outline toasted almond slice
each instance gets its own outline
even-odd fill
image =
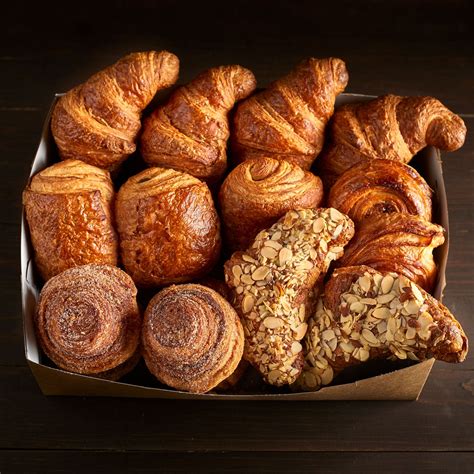
[[[270,271],[270,268],[269,268],[265,266],[259,266],[252,274],[252,279],[256,281],[264,280]]]
[[[263,324],[266,328],[271,329],[275,329],[280,327],[283,325],[283,321],[279,318],[271,316],[269,316],[264,319]]]
[[[268,246],[264,246],[261,250],[261,255],[268,259],[273,260],[278,254],[278,253],[275,249]]]
[[[316,233],[320,233],[325,227],[325,221],[322,217],[318,217],[313,223],[313,231]]]
[[[252,309],[254,305],[255,301],[253,297],[249,294],[248,294],[243,298],[242,303],[242,309],[244,313],[249,313]]]
[[[291,346],[291,351],[293,354],[297,354],[301,352],[303,348],[302,347],[301,343],[297,342],[299,341],[294,341]]]
[[[389,275],[385,275],[382,280],[381,285],[381,289],[384,294],[385,294],[389,293],[392,288],[394,282],[394,278],[393,277]]]

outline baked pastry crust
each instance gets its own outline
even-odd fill
[[[447,308],[418,286],[403,276],[393,273],[379,272],[367,266],[337,268],[326,285],[323,296],[319,299],[316,312],[309,320],[309,328],[304,342],[305,350],[305,367],[294,388],[313,390],[330,383],[337,374],[347,367],[359,364],[370,359],[388,358],[394,360],[401,359],[422,360],[433,357],[446,362],[462,362],[466,357],[468,350],[468,340],[460,324]]]
[[[214,290],[200,285],[192,284],[171,286],[159,292],[150,302],[145,313],[142,335],[144,358],[149,370],[163,383],[177,389],[197,393],[204,393],[210,391],[234,372],[242,358],[244,338],[241,322],[231,305]]]
[[[299,166],[286,161],[269,158],[260,158],[246,161],[238,166],[227,176],[220,189],[219,200],[225,235],[226,244],[232,251],[246,249],[261,230],[269,227],[290,210],[306,208],[318,208],[322,200],[323,192],[321,179],[309,172],[302,170]]]
[[[417,216],[399,213],[374,216],[361,222],[354,237],[345,250],[344,255],[336,264],[341,267],[366,265],[380,271],[391,272],[402,274],[427,291],[432,290],[436,277],[437,269],[433,256],[433,250],[444,243],[444,230],[441,226],[429,222]]]
[[[238,105],[234,118],[231,140],[233,156],[239,161],[255,158],[268,157],[290,161],[308,170],[322,148],[326,124],[333,113],[336,96],[343,91],[348,81],[348,74],[344,63],[341,59],[333,58],[322,59],[308,58],[302,62],[287,75],[272,83],[267,89],[254,95]]]
[[[302,370],[304,360],[301,343],[307,328],[306,320],[313,310],[318,288],[317,282],[324,276],[331,262],[342,255],[344,247],[353,236],[354,228],[352,221],[335,209],[307,209],[289,212],[270,228],[259,233],[254,242],[245,252],[236,252],[225,265],[225,279],[232,291],[233,304],[242,321],[246,338],[244,356],[261,374],[268,383],[279,386],[294,382]]]
[[[175,55],[166,51],[150,51],[130,54],[111,66],[95,74],[84,83],[70,90],[58,100],[53,111],[51,125],[52,133],[58,147],[61,159],[79,159],[93,165],[107,169],[114,169],[136,149],[135,140],[141,127],[141,113],[159,90],[174,84],[178,77],[179,61]]]
[[[347,215],[357,224],[365,218],[377,215],[397,212],[416,215],[428,221],[432,219],[432,191],[420,174],[413,168],[403,163],[392,160],[373,159],[373,160],[359,163],[342,174],[331,188],[328,199],[328,205],[336,208]]]
[[[35,255],[35,261],[42,277],[46,280],[71,267],[92,263],[117,265],[118,246],[117,237],[114,229],[113,208],[114,191],[109,172],[76,160],[67,160],[48,167],[34,176],[23,193],[23,202]]]
[[[35,315],[35,327],[39,343],[46,354],[57,366],[68,371],[116,380],[133,368],[138,361],[140,354],[139,348],[141,319],[136,300],[137,290],[131,278],[121,270],[113,266],[92,264],[69,269],[54,277],[45,284],[40,294]]]
[[[417,152],[429,145],[448,151],[454,151],[463,145],[466,134],[466,126],[461,118],[449,110],[437,99],[430,97],[404,97],[392,95],[386,95],[367,102],[347,104],[337,109],[331,121],[328,144],[318,160],[317,164],[325,185],[330,188],[340,174],[360,162],[375,159],[388,159],[408,163]]]
[[[122,186],[117,194],[116,203],[117,226],[120,237],[121,258],[126,269],[138,286],[153,287],[192,280],[203,276],[211,270],[219,256],[221,244],[219,219],[209,190],[206,184],[188,174],[169,169],[153,167],[133,176]]]
[[[227,167],[226,147],[230,132],[229,127],[228,114],[236,102],[247,97],[256,88],[256,81],[252,72],[238,65],[232,65],[212,68],[202,73],[188,84],[177,89],[165,104],[160,106],[145,120],[141,140],[141,154],[149,165],[171,168],[186,172],[209,182],[215,182],[223,175]]]

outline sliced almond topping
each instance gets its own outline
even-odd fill
[[[424,300],[424,298],[420,290],[415,283],[411,282],[411,286],[412,292],[415,297],[418,301],[423,302]]]
[[[241,278],[241,282],[247,285],[253,285],[254,283],[254,281],[250,275],[243,274]]]
[[[387,293],[389,294],[384,294],[377,297],[376,299],[378,304],[384,304],[388,303],[394,299],[395,295],[392,293]]]
[[[325,225],[325,221],[322,217],[318,217],[313,223],[313,230],[315,233],[319,233],[324,229]]]
[[[248,294],[243,298],[242,303],[242,309],[244,313],[249,313],[252,309],[254,305],[255,302],[254,297]]]
[[[350,342],[341,342],[339,345],[343,351],[350,354],[351,353],[354,351],[354,347],[352,343]]]
[[[364,328],[362,331],[362,335],[370,344],[374,344],[378,345],[379,343],[378,339],[375,336],[369,329]]]
[[[350,311],[353,312],[358,313],[362,313],[365,309],[366,308],[365,305],[358,301],[354,302],[350,305]]]
[[[312,389],[316,388],[319,384],[317,378],[310,372],[305,372],[304,377],[304,382],[307,387],[311,389]]]
[[[381,289],[384,294],[385,294],[389,293],[392,288],[394,281],[393,277],[389,275],[387,275],[383,277],[381,284]]]
[[[391,315],[390,311],[388,308],[384,307],[378,307],[380,308],[375,308],[372,313],[372,317],[373,316],[378,319],[386,319],[390,317]]]
[[[268,247],[272,248],[277,251],[278,251],[282,248],[282,244],[274,240],[269,240],[265,242],[265,246]]]
[[[309,270],[313,268],[313,266],[314,266],[312,262],[308,260],[303,260],[305,261],[300,262],[297,267],[298,270]]]
[[[377,304],[377,300],[373,298],[363,298],[359,301],[362,303],[368,305],[375,305]]]
[[[292,343],[291,347],[291,351],[293,354],[297,354],[301,352],[303,348],[302,349],[302,345],[298,342],[296,341]]]
[[[359,360],[363,362],[368,360],[370,354],[368,350],[364,348],[360,348],[358,356]]]
[[[371,279],[366,276],[362,276],[358,279],[358,283],[361,288],[364,292],[368,292],[371,288]]]
[[[251,263],[255,263],[255,260],[253,258],[246,254],[244,254],[243,256],[242,254],[242,259],[247,262]]]
[[[340,213],[337,209],[333,208],[330,208],[330,216],[332,220],[336,222],[340,221],[344,219],[344,215]]]
[[[288,260],[289,261],[293,256],[293,254],[291,250],[285,247],[283,247],[279,252],[279,264],[280,266],[284,266]]]
[[[419,301],[413,300],[407,300],[404,304],[404,306],[407,312],[414,315],[418,314],[421,305]]]
[[[408,327],[408,328],[405,335],[406,339],[414,339],[416,335],[416,331],[415,328],[411,327]]]
[[[280,327],[283,325],[283,321],[279,318],[271,316],[264,318],[263,324],[266,328],[271,329],[275,329]]]
[[[273,260],[277,255],[278,254],[276,250],[275,249],[268,246],[264,246],[261,250],[261,255],[268,259]]]
[[[308,327],[307,323],[302,323],[296,330],[295,339],[298,340],[298,341],[303,339],[307,332]]]
[[[333,246],[335,247],[331,247],[331,252],[335,254],[340,254],[338,253],[343,252],[344,248],[345,247],[337,246]]]
[[[270,268],[269,268],[265,266],[260,266],[262,267],[258,267],[252,274],[252,279],[256,281],[264,280],[270,271]]]
[[[238,265],[234,265],[232,268],[232,272],[234,276],[236,279],[240,279],[240,277],[242,274],[242,268]]]
[[[331,339],[335,338],[335,334],[333,330],[331,329],[326,329],[322,334],[322,338],[327,341],[331,340]]]
[[[380,334],[381,334],[385,333],[387,329],[387,325],[386,321],[381,321],[381,322],[377,324],[377,329],[379,333]]]
[[[325,254],[328,250],[327,242],[323,239],[321,239],[319,243],[321,249]]]
[[[274,241],[278,241],[281,237],[281,231],[277,231],[271,236],[271,240]]]
[[[332,238],[337,238],[341,233],[343,229],[343,225],[341,224],[339,224],[335,229],[333,233],[332,234]]]

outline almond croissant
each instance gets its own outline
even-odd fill
[[[367,266],[338,268],[325,286],[324,295],[319,299],[315,314],[309,318],[307,335],[304,341],[305,363],[302,374],[295,384],[296,389],[313,390],[330,383],[337,374],[347,367],[353,366],[371,359],[388,358],[394,360],[400,359],[423,360],[433,357],[439,360],[452,363],[461,362],[465,359],[468,351],[468,340],[461,326],[448,309],[423,290],[403,276],[392,273],[379,272]]]
[[[157,91],[171,85],[178,79],[179,61],[175,55],[166,51],[151,52],[133,53],[121,59],[113,65],[99,72],[80,85],[72,89],[59,99],[53,111],[51,125],[52,133],[58,147],[61,159],[75,158],[105,169],[114,169],[136,149],[135,140],[141,126],[140,118],[143,110],[153,98]]]
[[[202,73],[187,85],[181,87],[174,92],[167,103],[157,108],[145,122],[141,142],[141,152],[146,162],[151,166],[160,166],[183,171],[209,182],[217,181],[225,172],[227,165],[226,149],[229,132],[228,114],[236,102],[248,96],[256,88],[256,81],[252,72],[238,65],[215,67]]]
[[[354,234],[354,226],[350,219],[336,210],[319,208],[290,211],[271,227],[260,232],[246,252],[236,252],[225,265],[225,279],[232,292],[233,304],[243,323],[245,336],[244,358],[254,365],[268,383],[278,386],[294,382],[302,370],[303,358],[301,341],[307,330],[306,320],[313,310],[319,281],[323,278],[331,262],[338,259],[342,255],[344,247]]]
[[[392,160],[375,159],[367,162],[361,162],[347,170],[340,176],[332,187],[328,199],[328,206],[334,207],[348,215],[355,223],[359,223],[365,218],[379,214],[398,212],[417,215],[430,222],[432,212],[431,189],[421,175],[412,167],[403,163]]]
[[[386,95],[367,102],[344,105],[335,112],[330,128],[329,144],[318,160],[318,168],[324,179],[325,185],[331,186],[339,175],[359,162],[377,158],[394,160],[408,163],[415,154],[428,145],[449,151],[455,151],[463,145],[466,133],[466,127],[462,119],[449,110],[439,100],[429,97],[403,97],[392,95]]]
[[[433,249],[444,243],[444,231],[441,226],[431,223],[417,216],[400,213],[376,215],[363,221],[358,225],[356,234],[346,249],[344,255],[337,264],[341,267],[366,265],[381,271],[398,273],[405,276],[429,292],[434,284],[436,276],[436,265],[433,258]]]
[[[251,97],[238,106],[234,119],[234,129],[231,139],[233,155],[240,161],[252,158],[267,157],[288,160],[307,170],[321,150],[323,143],[326,124],[333,113],[336,96],[343,91],[348,81],[348,75],[344,62],[336,58],[320,59],[310,58],[305,60],[286,76],[273,83],[265,90]]]

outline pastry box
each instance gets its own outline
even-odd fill
[[[195,394],[173,390],[159,384],[147,371],[142,362],[131,374],[118,382],[70,373],[57,368],[45,358],[38,345],[34,332],[33,321],[36,301],[40,290],[38,278],[34,267],[33,252],[25,219],[23,214],[21,230],[21,281],[25,355],[29,365],[43,394],[48,395],[134,397],[143,398],[245,400],[414,400],[419,397],[433,365],[434,359],[418,362],[408,361],[389,363],[384,361],[362,366],[353,372],[338,378],[333,385],[323,388],[318,391],[297,393],[277,391],[271,388],[263,391],[261,386],[251,379],[234,393],[217,393]],[[433,221],[443,226],[446,230],[446,242],[434,252],[435,260],[438,266],[438,276],[433,294],[437,299],[441,299],[446,282],[445,275],[449,244],[448,231],[448,210],[439,149],[427,147],[416,156],[410,164],[416,168],[434,191],[433,202]],[[58,156],[55,144],[50,131],[50,112],[46,119],[38,149],[32,164],[30,176],[58,161]],[[337,98],[336,106],[351,102],[369,100],[372,96],[353,94],[342,94]],[[58,94],[52,104],[57,100]]]

